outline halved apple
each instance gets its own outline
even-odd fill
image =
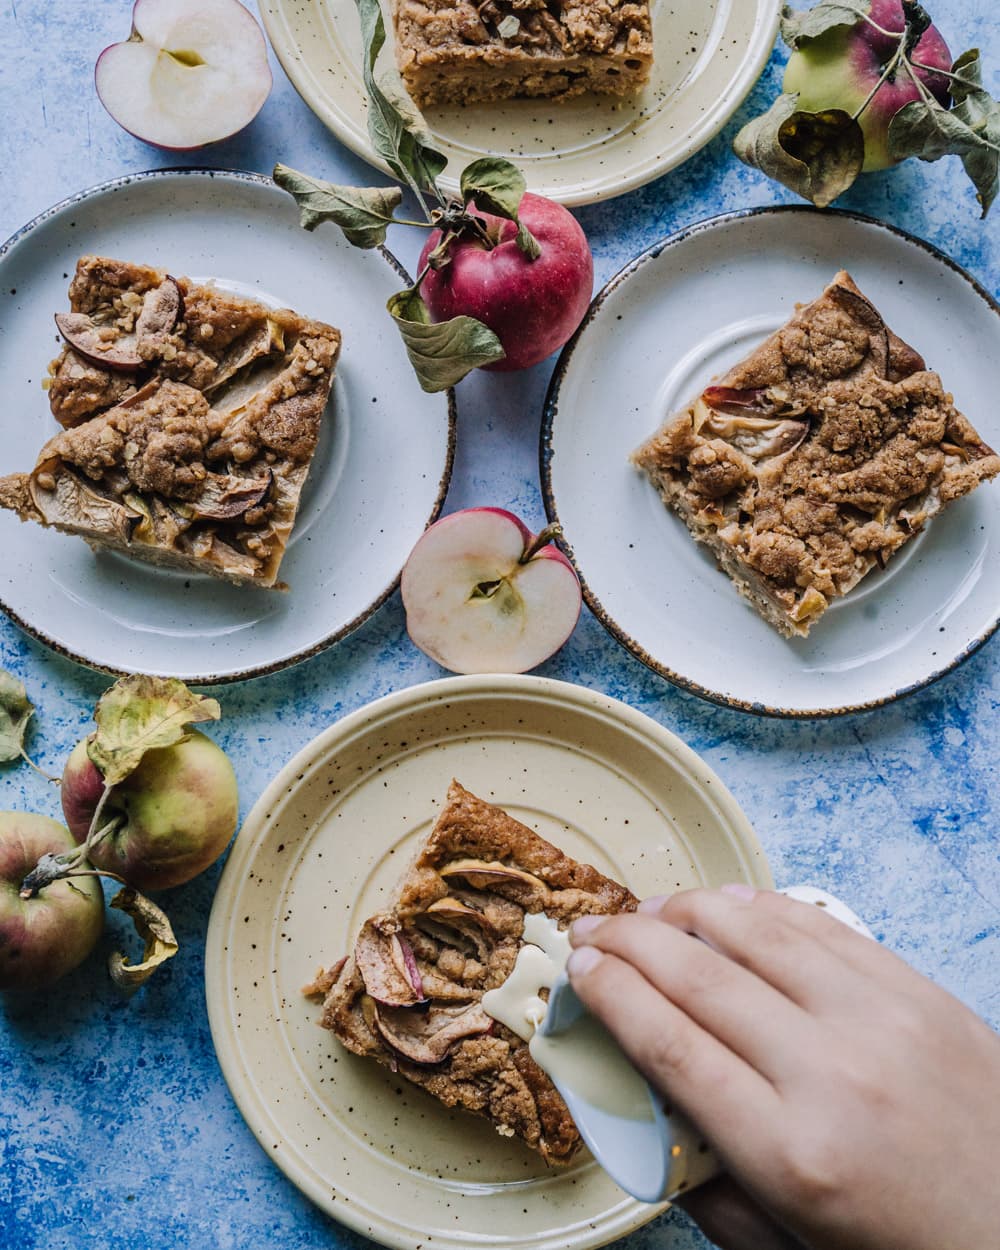
[[[409,635],[416,646],[444,667],[456,673],[524,672],[537,666],[563,645],[575,627],[582,606],[578,576],[563,553],[552,543],[550,530],[535,536],[514,514],[500,508],[482,507],[455,512],[432,525],[417,542],[403,570],[401,587]]]
[[[256,116],[270,92],[272,80],[263,33],[254,18],[238,0],[135,0],[130,39],[104,49],[96,63],[95,78],[98,95],[108,112],[124,129],[145,142],[173,150],[187,150],[225,139],[242,129]]]

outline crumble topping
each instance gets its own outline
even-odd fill
[[[514,96],[549,96],[562,100],[589,90],[615,94],[633,93],[647,81],[652,60],[652,40],[649,7],[645,0],[483,0],[396,0],[393,6],[398,62],[408,90],[418,104],[487,101]]]
[[[277,310],[140,265],[88,255],[80,260],[70,288],[72,310],[56,317],[67,346],[50,368],[48,391],[52,412],[65,428],[43,447],[33,472],[0,478],[0,504],[22,516],[153,562],[210,573],[236,583],[273,586],[295,519],[300,495],[316,447],[340,345],[339,331],[285,309]]]
[[[1000,472],[1000,459],[986,446],[918,354],[893,333],[846,273],[841,272],[818,300],[798,310],[790,322],[653,436],[633,457],[700,540],[709,543],[723,567],[764,616],[785,633],[804,635],[833,599],[845,594],[876,565],[881,565],[943,507]]]
[[[543,911],[565,927],[580,915],[634,910],[637,901],[630,892],[589,866],[575,862],[499,808],[482,801],[453,781],[435,827],[400,882],[391,907],[366,921],[351,954],[305,987],[304,993],[325,993],[322,1021],[350,1051],[373,1059],[417,1084],[448,1106],[458,1106],[489,1118],[501,1135],[518,1137],[552,1163],[568,1163],[580,1146],[580,1137],[558,1092],[532,1058],[524,1041],[479,1006],[483,993],[502,984],[512,971],[521,943],[526,913]]]

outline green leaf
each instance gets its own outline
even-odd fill
[[[26,693],[24,685],[9,672],[0,669],[0,762],[4,763],[25,757],[23,744],[28,723],[35,710]]]
[[[459,381],[475,368],[504,359],[505,354],[497,336],[481,322],[469,316],[459,316],[443,322],[433,323],[425,303],[417,290],[409,288],[389,298],[387,307],[399,329],[410,360],[423,390],[431,393],[445,390]]]
[[[475,160],[462,171],[460,183],[463,204],[473,199],[478,209],[515,222],[518,226],[517,245],[529,259],[536,259],[541,253],[541,248],[531,232],[519,220],[518,211],[526,186],[524,177],[518,168],[504,158],[488,156]]]
[[[871,8],[871,0],[825,0],[810,9],[803,11],[796,10],[789,6],[784,7],[781,22],[781,35],[784,42],[794,49],[798,47],[800,41],[817,38],[833,28],[857,25],[858,21],[869,16]]]
[[[852,185],[862,168],[864,160],[864,139],[859,123],[843,110],[828,110],[815,113],[797,110],[798,95],[782,94],[767,112],[746,124],[734,139],[733,148],[739,158],[818,206],[825,207]]]
[[[392,223],[395,210],[402,201],[402,192],[398,187],[378,188],[361,188],[342,186],[318,179],[279,163],[274,168],[273,177],[276,184],[291,194],[300,208],[300,224],[307,230],[313,230],[321,222],[330,221],[339,226],[350,243],[364,249],[373,248],[385,242],[388,225]]]
[[[526,187],[525,178],[518,168],[504,158],[488,156],[472,162],[462,171],[460,182],[462,199],[465,203],[474,199],[481,210],[512,220],[516,220],[518,209]]]
[[[891,121],[888,134],[889,152],[894,159],[901,160],[913,156],[925,161],[932,161],[946,155],[958,155],[974,185],[984,218],[1000,191],[1000,105],[982,86],[979,52],[974,48],[958,58],[952,68],[951,91],[955,106],[949,111],[932,99],[918,101],[907,105],[895,114]]]
[[[110,906],[124,912],[132,918],[137,933],[144,940],[143,960],[137,964],[130,963],[121,952],[113,952],[109,960],[109,972],[116,987],[127,993],[134,991],[152,976],[158,967],[177,953],[178,944],[169,920],[159,907],[143,895],[129,888],[124,888],[110,900]]]
[[[221,711],[217,700],[192,693],[180,680],[134,675],[119,680],[99,699],[94,716],[98,729],[88,744],[89,757],[102,774],[108,787],[118,784],[136,768],[147,750],[171,746],[182,739],[188,724],[220,719]]]
[[[446,166],[447,158],[433,148],[422,117],[407,96],[397,76],[387,70],[380,83],[375,80],[375,65],[386,38],[384,23],[379,0],[356,0],[361,23],[363,50],[362,73],[368,97],[368,131],[374,150],[387,162],[394,174],[409,185],[425,210],[424,191],[433,191],[437,198],[436,179]]]

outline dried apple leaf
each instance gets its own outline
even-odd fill
[[[503,359],[505,353],[496,335],[480,321],[468,316],[458,316],[442,322],[433,323],[426,305],[418,291],[408,288],[388,299],[387,307],[401,333],[407,353],[422,389],[429,393],[443,391],[454,385],[475,368]]]
[[[781,22],[781,35],[784,42],[794,49],[798,47],[800,41],[813,39],[836,27],[853,26],[870,15],[871,0],[825,0],[808,10],[798,11],[789,6],[784,7]]]
[[[368,132],[376,153],[385,160],[394,174],[408,184],[426,211],[424,192],[430,190],[440,199],[436,189],[436,177],[446,168],[447,158],[433,148],[425,123],[392,71],[384,71],[380,82],[375,79],[375,64],[387,37],[379,0],[356,0],[360,19],[363,46],[362,73],[368,97]]]
[[[28,723],[34,712],[34,707],[27,695],[24,685],[10,673],[0,669],[0,762],[5,763],[18,759],[27,758],[24,751],[24,739]]]
[[[901,160],[913,156],[925,161],[932,161],[946,155],[958,155],[974,185],[984,218],[1000,191],[1000,104],[983,88],[979,51],[972,48],[955,61],[952,69],[951,92],[955,107],[947,111],[933,98],[908,104],[893,116],[888,133],[889,152],[894,159]]]
[[[177,953],[178,944],[168,918],[159,907],[143,895],[129,888],[124,888],[110,900],[110,906],[124,912],[132,918],[137,933],[145,944],[141,963],[133,964],[120,951],[113,952],[109,960],[109,972],[116,987],[126,992],[134,991],[152,976],[158,967]]]
[[[93,715],[98,729],[88,743],[88,754],[110,788],[124,780],[138,765],[147,750],[171,746],[184,737],[187,725],[219,719],[222,710],[215,699],[193,693],[178,679],[133,675],[118,680],[100,699]]]
[[[733,140],[733,148],[739,158],[818,206],[825,207],[851,186],[861,171],[864,160],[864,137],[857,121],[841,109],[810,112],[797,110],[798,95],[781,94],[767,112],[746,124]]]
[[[518,227],[517,246],[531,261],[541,255],[541,248],[528,228],[519,221],[518,210],[527,185],[524,176],[511,162],[499,157],[487,156],[474,161],[462,171],[460,182],[463,203],[474,200],[477,208],[516,223]]]
[[[274,166],[273,179],[277,185],[292,195],[300,209],[300,225],[310,231],[323,221],[331,221],[341,228],[347,241],[360,248],[369,249],[385,243],[387,230],[402,199],[402,191],[399,187],[376,188],[360,188],[337,185],[314,177],[279,163]]]

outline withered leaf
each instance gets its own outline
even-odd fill
[[[291,194],[300,208],[300,224],[307,230],[313,230],[321,222],[330,221],[339,226],[348,242],[363,249],[373,248],[385,242],[387,230],[402,199],[402,191],[399,187],[366,188],[337,185],[301,172],[279,163],[274,166],[273,179],[277,185]]]
[[[781,37],[792,49],[797,47],[800,40],[813,39],[838,26],[852,26],[870,14],[872,0],[824,0],[810,9],[802,11],[784,6],[781,22]]]
[[[825,207],[851,186],[861,171],[864,160],[864,139],[859,123],[843,110],[808,112],[797,109],[798,95],[781,94],[768,111],[745,125],[733,141],[734,151],[739,158],[818,206]]]
[[[958,155],[974,185],[984,218],[1000,191],[1000,104],[983,88],[979,51],[973,48],[958,58],[952,68],[951,90],[954,107],[948,111],[932,98],[913,102],[897,112],[891,120],[888,135],[889,153],[896,161],[915,156],[924,161],[934,161],[945,155]]]
[[[24,685],[7,670],[0,670],[0,762],[6,763],[19,758],[25,758],[23,744],[28,723],[35,710],[26,693]]]
[[[219,719],[222,710],[215,699],[193,693],[179,679],[132,675],[118,680],[100,699],[94,713],[97,730],[88,743],[88,754],[109,787],[121,783],[137,766],[147,750],[171,746],[182,739],[189,724]]]
[[[492,330],[476,319],[468,316],[458,316],[442,322],[433,323],[423,298],[412,287],[390,297],[387,307],[401,333],[407,353],[423,390],[432,393],[445,390],[459,381],[475,368],[503,359],[505,354],[499,340]]]
[[[143,895],[129,888],[124,888],[110,900],[110,906],[124,912],[132,918],[137,933],[144,942],[143,960],[137,964],[130,963],[125,955],[117,951],[112,953],[109,960],[109,972],[116,986],[126,992],[132,992],[148,980],[160,965],[177,954],[178,944],[168,918],[158,906]]]

